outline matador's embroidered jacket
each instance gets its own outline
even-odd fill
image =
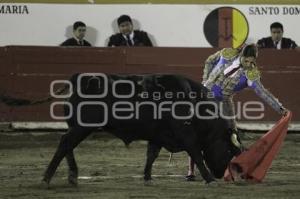
[[[256,66],[249,70],[246,70],[241,66],[240,61],[239,51],[235,49],[227,48],[219,51],[212,55],[206,60],[203,77],[203,85],[213,92],[215,99],[221,101],[230,99],[236,92],[240,91],[245,88],[249,87],[253,89],[259,97],[260,97],[266,102],[275,110],[279,113],[282,113],[283,109],[282,104],[267,90],[263,86],[260,80],[260,73]]]

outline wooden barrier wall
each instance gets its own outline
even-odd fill
[[[37,99],[49,96],[49,89],[51,81],[59,79],[69,79],[72,74],[80,72],[91,72],[112,73],[127,74],[132,73],[136,74],[147,73],[171,73],[184,75],[200,82],[202,78],[203,63],[208,56],[218,50],[209,48],[72,48],[50,47],[22,46],[9,46],[0,48],[0,92],[11,96],[36,100]],[[300,98],[300,67],[299,50],[260,50],[258,62],[262,72],[262,82],[274,95],[278,97],[283,104],[293,112],[293,121],[300,121],[300,110],[299,106]],[[0,122],[23,121],[53,121],[50,116],[49,111],[50,103],[41,105],[22,107],[9,107],[0,102]],[[235,101],[259,100],[251,89],[242,92],[235,97]],[[269,107],[267,106],[265,117],[261,120],[268,121],[277,120],[280,116]]]

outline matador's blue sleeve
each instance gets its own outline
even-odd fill
[[[203,71],[203,76],[202,81],[204,84],[208,78],[210,73],[214,67],[217,63],[221,56],[221,51],[219,51],[214,54],[208,57],[208,58],[205,62],[204,70]]]
[[[264,87],[260,80],[261,79],[256,79],[258,80],[252,81],[248,80],[248,83],[249,87],[253,88],[257,95],[261,98],[267,103],[277,112],[281,114],[283,113],[284,109],[284,108],[277,98],[276,98],[266,89]]]

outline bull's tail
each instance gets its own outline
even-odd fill
[[[52,101],[54,98],[55,97],[51,96],[41,99],[33,101],[26,99],[15,98],[13,97],[2,94],[0,94],[0,102],[2,102],[9,106],[21,106],[36,105]],[[56,93],[54,94],[58,95],[63,94],[69,87],[67,84],[65,87],[60,88],[54,92]]]
[[[169,163],[170,165],[173,158],[173,153],[170,153],[169,156]]]

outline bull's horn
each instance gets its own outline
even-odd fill
[[[231,141],[236,147],[240,148],[241,146],[240,142],[238,141],[237,136],[234,132],[231,136]]]

